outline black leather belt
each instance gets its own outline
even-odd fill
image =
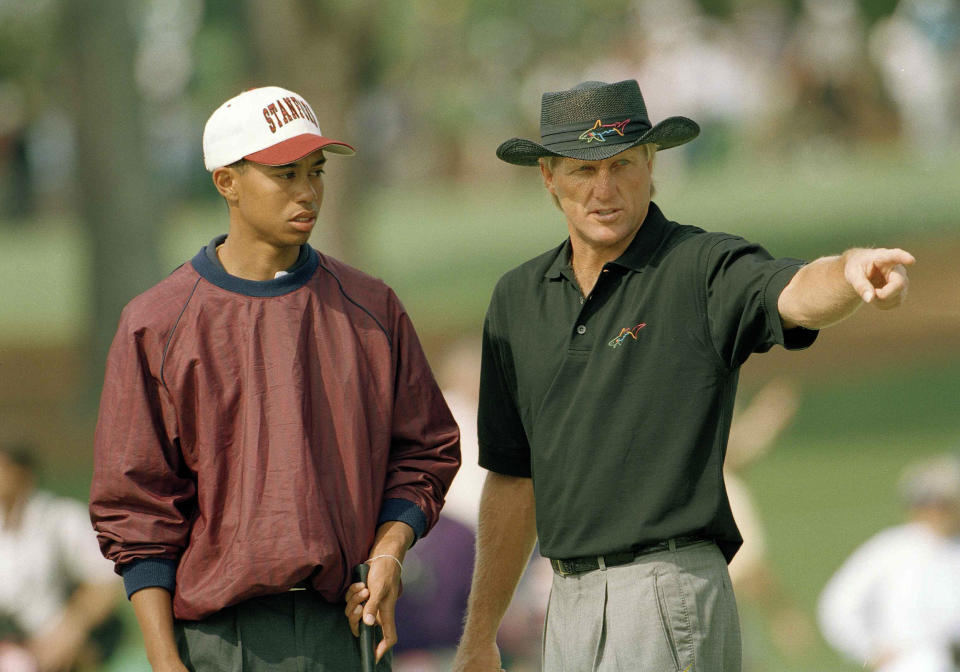
[[[587,556],[568,559],[550,559],[550,563],[556,573],[565,576],[592,571],[602,568],[627,564],[631,562],[637,557],[649,554],[688,546],[705,541],[703,537],[683,536],[654,544],[644,546],[631,550],[596,556]]]

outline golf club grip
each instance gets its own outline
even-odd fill
[[[359,625],[360,654],[361,658],[361,668],[363,672],[375,672],[375,655],[374,626],[366,625],[361,618]],[[354,567],[354,580],[359,582],[366,583],[369,570],[369,565],[362,563]]]

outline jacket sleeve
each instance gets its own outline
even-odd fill
[[[123,314],[108,356],[94,445],[94,468],[90,500],[90,515],[104,556],[115,563],[117,572],[123,575],[129,594],[148,585],[160,585],[171,590],[177,562],[188,538],[196,494],[195,482],[183,462],[177,437],[174,406],[160,376],[163,348],[162,334],[132,323],[129,306]]]
[[[460,465],[460,449],[459,430],[436,382],[411,322],[397,299],[391,295],[396,307],[392,347],[395,365],[395,387],[393,405],[390,454],[382,507],[379,515],[378,524],[391,520],[399,520],[410,524],[418,538],[427,533],[437,521],[447,491]]]

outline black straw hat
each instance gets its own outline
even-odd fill
[[[564,91],[543,93],[541,104],[541,144],[523,138],[513,138],[502,143],[497,150],[497,157],[509,163],[525,166],[537,165],[539,157],[559,156],[585,160],[603,160],[637,145],[652,143],[660,150],[677,146],[693,140],[699,133],[699,126],[689,118],[677,116],[668,118],[653,126],[650,122],[638,83],[633,79],[610,84],[596,81],[584,82]]]

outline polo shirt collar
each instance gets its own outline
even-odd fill
[[[618,258],[610,263],[635,271],[641,271],[649,262],[660,245],[667,226],[667,220],[657,205],[651,201],[645,220],[628,247]]]
[[[568,238],[556,249],[556,255],[552,263],[543,276],[548,279],[558,279],[562,277],[566,277],[570,279],[572,275],[572,269],[570,263],[571,252],[570,245],[570,239]]]
[[[628,247],[618,258],[611,263],[630,270],[639,271],[648,264],[660,244],[667,226],[667,220],[657,205],[651,201],[646,218]],[[573,274],[570,264],[571,250],[569,237],[557,249],[556,257],[543,276],[548,279],[557,279],[564,276],[573,281]]]

